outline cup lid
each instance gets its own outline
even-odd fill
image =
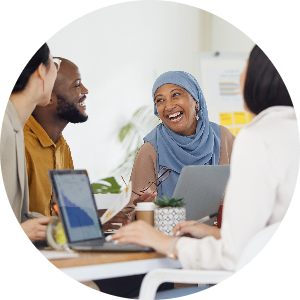
[[[138,211],[149,210],[154,210],[155,206],[156,205],[152,202],[139,202],[141,203],[137,203],[137,205],[135,209]]]

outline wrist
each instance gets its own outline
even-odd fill
[[[172,237],[164,235],[163,233],[159,233],[159,239],[156,239],[156,243],[152,247],[155,251],[161,254],[165,255],[168,250],[173,239]]]
[[[216,239],[220,239],[220,230],[219,228],[211,227],[210,225],[210,229],[207,235],[205,236],[212,236]]]
[[[178,259],[178,253],[177,255],[176,245],[179,239],[179,237],[174,237],[169,244],[169,247],[165,254],[166,256],[167,257],[174,260]]]

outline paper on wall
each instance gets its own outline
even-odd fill
[[[240,75],[243,70],[242,64],[240,67],[232,68],[218,68],[212,67],[207,69],[207,75],[209,91],[209,97],[211,105],[225,107],[223,106],[227,106],[240,107],[243,102],[243,98],[241,92],[239,81]]]
[[[220,113],[220,124],[224,126],[231,125],[233,124],[232,119],[232,114],[230,113]]]
[[[234,123],[237,124],[242,125],[247,123],[246,117],[246,113],[244,112],[234,112]]]
[[[219,116],[220,124],[226,127],[236,136],[241,129],[248,123],[251,122],[252,118],[251,114],[247,112],[243,111],[235,111],[231,112],[225,112],[219,113]]]
[[[126,187],[122,192],[122,193],[118,195],[118,196],[108,208],[104,214],[101,218],[101,223],[104,224],[112,218],[118,213],[129,203],[131,196],[132,190],[132,186],[130,181],[129,183]]]

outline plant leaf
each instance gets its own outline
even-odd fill
[[[121,128],[120,132],[119,133],[119,139],[122,143],[125,138],[130,132],[134,127],[134,124],[130,122],[131,123],[129,123]]]
[[[163,207],[164,205],[164,204],[161,200],[157,199],[154,201],[153,202],[153,203],[160,207]]]
[[[109,193],[113,194],[117,194],[121,193],[121,187],[117,182],[114,177],[109,177],[107,178],[106,178],[99,180],[99,182],[91,184],[93,191],[94,194],[99,194],[97,193],[105,194]]]
[[[164,201],[169,201],[169,199],[166,195],[162,195],[163,202]]]
[[[162,195],[162,198],[157,198],[155,202],[154,203],[160,207],[181,207],[185,205],[184,198],[180,198],[176,197],[170,198],[165,195]]]

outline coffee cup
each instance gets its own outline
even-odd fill
[[[136,211],[136,219],[138,220],[142,220],[148,223],[152,226],[154,226],[154,212],[155,204],[152,202],[139,202],[141,203],[137,203],[137,205],[135,209]]]

